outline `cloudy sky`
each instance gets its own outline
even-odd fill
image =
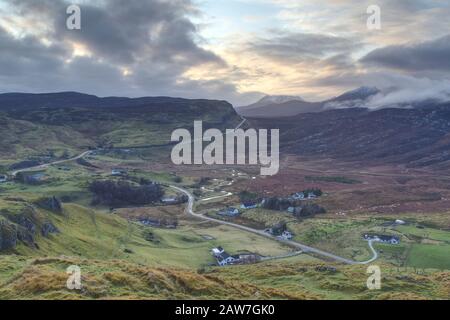
[[[314,101],[334,96],[346,90],[362,86],[374,86],[396,92],[385,99],[403,99],[407,96],[426,97],[445,94],[450,88],[450,0],[162,0],[95,0],[91,1],[37,0],[0,0],[0,92],[40,92],[77,91],[99,95],[150,96],[161,95],[200,98],[226,99],[236,105],[244,105],[253,102],[263,94],[279,94],[298,95]],[[81,30],[66,30],[66,10],[69,4],[78,4],[81,9]],[[381,30],[367,29],[367,7],[374,4],[381,8]]]

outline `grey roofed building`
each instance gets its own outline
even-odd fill
[[[239,210],[236,208],[229,207],[231,208],[227,208],[218,212],[219,215],[228,216],[232,217],[236,216],[240,214]]]

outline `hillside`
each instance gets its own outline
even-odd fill
[[[1,96],[7,98],[1,108],[1,117],[4,149],[0,153],[2,171],[63,159],[91,148],[104,147],[80,159],[51,165],[39,171],[45,178],[37,183],[10,179],[0,184],[0,299],[238,299],[440,299],[448,295],[449,273],[432,268],[448,269],[448,261],[445,257],[448,231],[433,229],[443,241],[435,246],[432,257],[440,263],[423,264],[424,250],[429,250],[430,243],[415,243],[410,246],[416,251],[407,264],[397,264],[384,246],[378,263],[383,265],[384,290],[373,292],[366,289],[366,266],[343,266],[311,253],[298,253],[284,243],[217,222],[205,222],[186,214],[184,204],[166,206],[160,201],[142,206],[128,204],[115,208],[108,204],[95,203],[91,183],[98,180],[112,180],[144,186],[150,181],[161,182],[167,197],[177,194],[165,185],[178,185],[192,192],[198,191],[195,210],[212,211],[239,203],[238,193],[243,182],[275,191],[278,176],[264,179],[254,178],[237,167],[174,167],[168,159],[168,142],[173,128],[192,127],[194,120],[203,120],[206,126],[234,128],[241,120],[229,103],[219,101],[154,98],[133,99],[119,98],[100,98],[71,93],[44,96],[26,95],[16,109],[9,104],[19,102],[17,94]],[[449,112],[447,106],[418,109],[387,109],[371,112],[365,109],[343,109],[272,119],[250,119],[249,124],[255,127],[281,128],[282,151],[320,158],[326,156],[355,160],[401,160],[417,151],[431,150],[426,157],[441,156],[438,146],[448,149]],[[339,226],[346,229],[339,238],[334,233],[331,240],[343,248],[332,247],[326,240],[315,242],[316,237],[324,234],[325,223],[313,219],[289,223],[290,228],[296,227],[295,239],[358,261],[369,258],[367,244],[359,235],[368,230],[369,223],[361,222],[361,227],[343,223]],[[232,254],[252,254],[264,258],[260,264],[217,268],[210,250],[220,245]],[[270,227],[270,222],[278,219],[277,212],[242,214],[243,221],[258,229]],[[69,291],[65,286],[67,278],[66,267],[79,264],[82,271],[83,287],[82,291]],[[147,225],[139,219],[168,219],[176,221],[175,228]],[[119,177],[111,176],[112,168],[124,168],[127,173]],[[333,213],[327,219],[330,225],[337,226]],[[333,190],[325,189],[328,193],[324,200],[332,200]],[[218,195],[218,200],[199,202]],[[411,225],[410,233],[419,232]],[[382,222],[370,220],[374,226]],[[443,157],[437,163],[446,164]]]
[[[178,127],[193,127],[193,120],[203,120],[205,125],[222,128],[235,127],[241,120],[229,103],[223,101],[203,100],[190,100],[175,98],[102,98],[76,93],[59,93],[55,94],[0,94],[0,134],[2,138],[0,142],[0,157],[3,162],[23,160],[31,156],[46,156],[55,154],[59,156],[65,153],[72,155],[90,147],[128,147],[165,144],[170,141],[171,132]]]
[[[450,104],[441,104],[418,109],[409,109],[391,108],[372,111],[361,108],[355,108],[332,110],[316,113],[302,114],[292,117],[265,119],[253,118],[249,120],[252,125],[259,128],[280,128],[281,149],[286,153],[322,158],[329,157],[349,161],[364,161],[386,163],[402,163],[411,166],[432,166],[450,168]]]
[[[249,299],[253,300],[268,299],[394,299],[448,299],[450,283],[450,274],[446,272],[429,272],[425,274],[417,274],[413,272],[399,272],[393,268],[385,270],[382,290],[368,291],[365,287],[366,280],[364,267],[349,267],[318,264],[304,264],[300,266],[296,263],[286,261],[277,264],[265,263],[256,266],[241,266],[230,268],[210,268],[196,271],[184,269],[168,268],[155,268],[131,263],[121,260],[103,261],[66,257],[31,259],[8,258],[0,261],[0,299],[179,299]],[[84,285],[81,291],[70,291],[65,288],[67,277],[65,270],[69,265],[82,265],[82,274]]]

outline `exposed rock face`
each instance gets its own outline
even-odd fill
[[[36,200],[36,205],[46,210],[48,210],[55,213],[61,214],[63,213],[63,209],[62,204],[60,200],[53,196],[54,197],[42,198],[37,201]]]
[[[20,242],[32,248],[39,248],[35,241],[36,237],[39,231],[43,237],[49,237],[50,234],[59,233],[58,228],[51,222],[47,220],[43,221],[42,219],[33,207],[29,206],[23,210],[23,212],[16,214],[8,212],[5,212],[0,215],[0,251],[4,251],[14,249]]]
[[[17,244],[17,234],[15,226],[11,224],[5,220],[1,221],[0,222],[0,251],[3,251],[15,248]]]
[[[34,234],[29,231],[25,228],[19,225],[17,225],[6,220],[0,221],[0,251],[3,251],[13,249],[16,247],[19,241],[31,247],[35,247],[34,240]]]
[[[8,217],[10,221],[11,221],[17,224],[22,227],[32,235],[34,236],[36,232],[36,227],[35,222],[34,222],[29,218],[24,215],[26,214],[22,214],[18,215],[11,215]]]
[[[48,234],[57,233],[61,232],[50,222],[48,221],[44,223],[41,228],[41,232],[42,236],[46,237],[46,238],[50,235]]]

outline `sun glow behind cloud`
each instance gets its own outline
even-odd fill
[[[2,49],[0,64],[5,74],[0,76],[5,84],[3,90],[48,91],[71,89],[97,94],[146,95],[168,95],[192,98],[209,98],[226,99],[237,105],[247,104],[261,94],[278,94],[299,95],[310,100],[321,100],[361,85],[398,87],[448,81],[450,71],[445,68],[427,70],[425,61],[419,70],[410,65],[406,69],[401,58],[393,54],[426,54],[442,56],[446,54],[445,37],[449,32],[450,4],[442,1],[430,0],[378,1],[382,11],[382,30],[370,30],[366,27],[368,0],[204,0],[200,1],[178,0],[129,0],[126,6],[117,6],[120,0],[82,1],[83,26],[81,32],[68,32],[65,28],[65,10],[67,3],[62,0],[47,1],[3,0],[0,4],[0,38]],[[425,42],[424,46],[436,45],[431,40],[440,39],[438,50],[422,49],[418,43]],[[406,45],[397,50],[393,45]],[[31,77],[40,74],[39,80]]]

